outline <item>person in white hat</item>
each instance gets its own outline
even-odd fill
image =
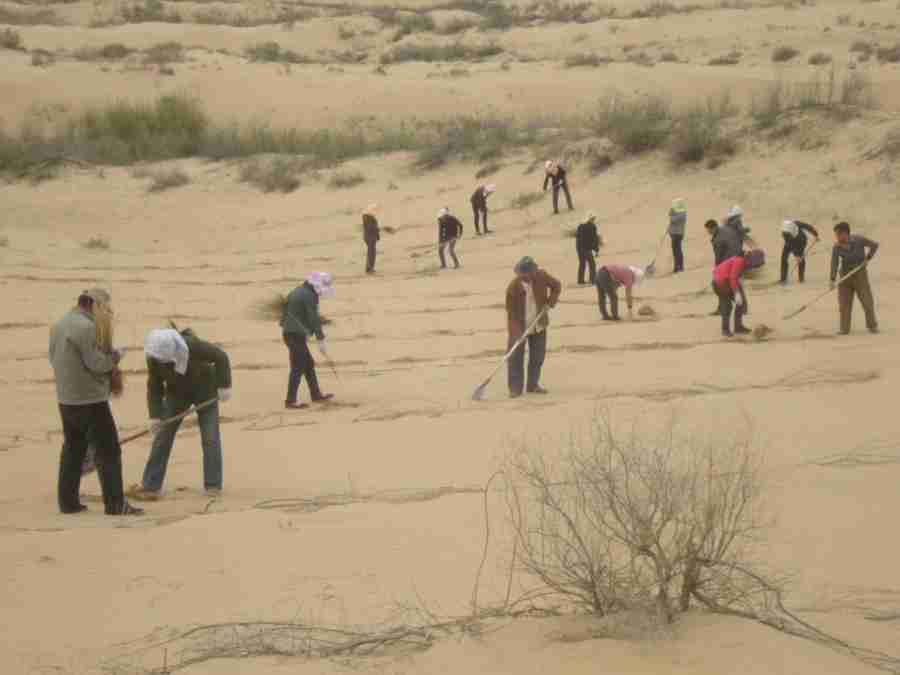
[[[471,201],[474,217],[474,223],[476,235],[482,235],[480,225],[483,224],[484,234],[488,234],[490,231],[488,227],[488,214],[487,201],[488,197],[496,191],[496,184],[488,184],[483,186],[478,187],[471,197]]]
[[[459,270],[460,264],[455,251],[457,241],[462,237],[463,231],[463,224],[450,212],[449,208],[445,207],[438,212],[438,231],[439,245],[438,250],[440,263],[442,270],[447,268],[445,253],[448,249],[455,268]]]
[[[814,227],[804,222],[793,220],[785,220],[781,228],[784,244],[781,260],[781,275],[780,284],[788,284],[789,257],[792,255],[798,258],[798,279],[801,284],[805,281],[806,255],[808,240],[806,234],[812,235],[817,242],[820,235]]]
[[[548,184],[552,184],[552,194],[554,214],[558,215],[559,211],[558,205],[560,189],[564,192],[569,210],[573,212],[574,208],[566,176],[566,171],[559,161],[548,161],[545,164],[545,176],[543,184],[543,191],[547,190]]]
[[[590,211],[585,217],[585,221],[576,228],[576,250],[579,260],[577,279],[579,285],[585,285],[585,272],[588,272],[588,283],[594,284],[596,276],[596,267],[595,254],[599,252],[600,242],[596,224],[596,215]]]
[[[372,203],[366,207],[362,215],[362,221],[364,240],[367,247],[367,253],[366,274],[374,274],[377,254],[377,243],[380,239],[380,230],[378,221],[376,217],[378,210],[378,204]]]

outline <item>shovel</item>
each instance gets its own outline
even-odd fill
[[[547,312],[549,308],[545,307],[521,336],[503,358],[486,380],[476,388],[472,396],[472,400],[477,401],[482,401],[487,388],[491,381],[516,350],[522,345],[532,331]]]
[[[182,420],[192,412],[197,412],[210,406],[218,401],[217,397],[188,408],[188,409],[177,415],[160,421],[158,427],[160,428],[169,424]],[[120,446],[150,434],[152,430],[148,428],[120,440]]]
[[[649,277],[655,275],[656,271],[656,261],[659,255],[663,245],[668,235],[668,231],[666,231],[663,236],[656,250],[656,252],[652,261],[645,269],[645,274]]]
[[[793,311],[783,317],[784,320],[790,319],[798,315],[823,298],[832,292],[843,282],[851,277],[859,271],[867,266],[867,260],[840,278],[835,282],[834,286],[823,292],[804,305]]]

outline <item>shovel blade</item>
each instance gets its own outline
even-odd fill
[[[655,275],[656,271],[655,261],[649,264],[645,269],[645,274],[647,277],[651,277]]]
[[[490,380],[487,380],[477,387],[473,393],[472,398],[473,401],[483,401],[486,393],[487,386],[489,385]]]

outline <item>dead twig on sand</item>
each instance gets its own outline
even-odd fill
[[[486,488],[470,486],[444,486],[435,488],[383,490],[369,493],[337,493],[324,495],[268,500],[255,504],[254,508],[266,510],[281,510],[295,512],[314,512],[330,507],[367,503],[378,503],[399,504],[431,501],[447,496],[465,494],[481,494]]]

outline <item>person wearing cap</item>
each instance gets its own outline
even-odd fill
[[[110,294],[100,288],[81,293],[76,306],[51,327],[49,342],[49,359],[54,372],[58,406],[63,428],[64,441],[60,461],[57,493],[59,510],[65,514],[75,514],[86,510],[79,497],[82,472],[90,442],[95,450],[95,459],[106,515],[142,515],[144,510],[132,506],[125,498],[122,471],[122,453],[115,421],[109,404],[112,374],[124,355],[124,350],[104,350],[100,345],[104,342],[98,321],[99,315],[112,315]]]
[[[719,311],[722,323],[722,336],[732,338],[731,323],[732,308],[734,308],[734,334],[744,334],[752,332],[743,323],[743,318],[749,309],[746,295],[741,280],[742,275],[747,267],[747,254],[741,254],[730,258],[717,265],[714,271],[713,289],[719,299]]]
[[[538,266],[531,257],[523,257],[514,268],[515,277],[507,287],[505,302],[508,326],[508,350],[527,333],[527,339],[517,347],[508,360],[508,384],[511,398],[518,398],[525,391],[532,394],[547,394],[546,390],[540,384],[541,373],[546,354],[547,340],[547,331],[549,324],[549,309],[555,307],[559,299],[562,287],[559,281]],[[525,346],[527,342],[529,357],[526,384],[525,369]]]
[[[552,195],[554,215],[559,213],[558,203],[560,189],[564,192],[569,210],[573,212],[574,208],[566,176],[566,171],[559,161],[554,162],[548,160],[545,164],[545,175],[543,183],[543,191],[547,190],[548,184],[552,184]]]
[[[441,268],[447,269],[445,250],[449,250],[450,255],[457,270],[461,266],[455,252],[456,243],[462,237],[463,229],[463,225],[455,216],[451,214],[449,208],[445,207],[438,212],[438,229],[439,245],[438,250]]]
[[[725,219],[723,227],[730,228],[737,234],[742,245],[744,241],[750,238],[750,228],[744,226],[743,219],[743,212],[742,207],[738,205],[734,205],[728,212]]]
[[[645,279],[645,271],[641,268],[632,266],[612,265],[606,265],[598,270],[595,283],[598,295],[598,305],[603,320],[620,321],[617,290],[620,286],[624,286],[626,295],[626,303],[629,314],[629,318],[633,318],[633,297],[632,290],[634,286],[639,284]],[[610,304],[610,312],[607,311],[607,296],[609,296]]]
[[[326,340],[319,311],[320,298],[333,296],[335,292],[331,274],[324,272],[314,272],[304,284],[294,289],[287,297],[281,322],[283,333],[283,339],[289,351],[290,367],[287,396],[285,402],[285,409],[301,409],[307,406],[297,401],[301,381],[305,376],[312,401],[318,403],[326,402],[334,398],[333,394],[323,394],[320,388],[316,371],[316,364],[308,345],[308,338],[315,336],[319,350],[327,358]]]
[[[684,199],[678,198],[673,201],[671,209],[669,211],[669,220],[668,233],[671,243],[674,266],[673,273],[679,273],[684,271],[683,241],[686,233],[687,217],[687,210]]]
[[[372,203],[363,211],[362,218],[362,223],[364,239],[367,249],[366,274],[374,274],[377,254],[377,243],[380,239],[380,230],[378,221],[376,215],[379,205]]]
[[[798,257],[798,279],[801,284],[805,281],[806,258],[805,260],[808,240],[806,234],[808,233],[814,237],[817,242],[819,238],[819,233],[814,227],[804,222],[793,220],[785,220],[782,226],[782,233],[784,244],[781,259],[781,273],[780,284],[787,284],[788,280],[789,259],[791,255]]]
[[[838,272],[842,278],[857,269],[852,275],[837,284],[840,321],[839,335],[846,335],[850,333],[854,296],[858,297],[863,307],[868,330],[874,334],[879,332],[875,309],[875,302],[868,274],[867,266],[879,249],[878,243],[861,235],[852,235],[850,225],[846,222],[839,222],[834,228],[835,244],[832,251],[830,278],[832,289],[837,282]]]
[[[130,488],[129,496],[143,500],[153,500],[161,498],[169,460],[182,419],[166,422],[195,406],[200,431],[203,462],[203,486],[208,496],[219,496],[223,486],[223,459],[220,426],[220,404],[230,400],[232,382],[230,361],[226,352],[214,344],[201,340],[190,328],[180,331],[170,328],[152,330],[145,336],[144,349],[147,365],[147,399],[153,442],[141,483]]]
[[[496,184],[489,184],[487,185],[478,187],[471,197],[471,201],[474,217],[474,223],[476,235],[482,235],[480,224],[483,224],[484,234],[491,232],[488,228],[488,214],[487,201],[488,197],[496,191]]]
[[[576,228],[576,250],[579,260],[577,283],[582,286],[585,282],[585,272],[588,272],[589,279],[588,283],[594,284],[596,276],[596,269],[595,254],[599,252],[600,242],[596,224],[596,215],[590,211],[586,216],[585,221]]]

